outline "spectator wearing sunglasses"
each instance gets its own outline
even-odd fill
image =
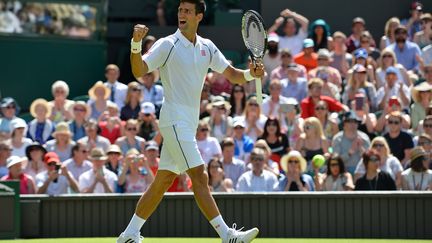
[[[247,101],[245,110],[244,115],[241,119],[244,119],[246,128],[245,133],[246,134],[254,141],[256,141],[258,137],[262,135],[264,127],[264,125],[266,121],[266,116],[262,114],[262,111],[260,106],[257,102],[257,101],[256,97],[252,97]]]
[[[265,163],[265,153],[263,149],[258,148],[254,148],[250,154],[249,161],[252,165],[252,170],[248,171],[241,175],[238,181],[236,190],[240,192],[269,192],[277,190],[278,186],[278,182],[277,178],[273,173],[268,171],[264,169]]]
[[[429,168],[429,162],[427,153],[424,148],[420,147],[415,147],[411,152],[411,157],[410,155],[411,163],[411,167],[403,172],[402,175],[403,180],[402,187],[403,190],[414,190],[419,191],[432,190],[432,172]]]
[[[220,143],[226,136],[231,136],[232,132],[232,117],[228,116],[231,106],[222,96],[214,96],[211,103],[208,106],[208,110],[210,110],[210,116],[204,118],[203,120],[209,124],[210,128],[210,136],[217,138]]]
[[[221,148],[219,143],[217,139],[216,138],[209,135],[210,133],[210,128],[209,124],[205,121],[201,120],[198,125],[196,136],[197,143],[198,149],[200,153],[202,158],[206,164],[213,158],[220,158],[222,154]]]
[[[387,190],[385,191],[392,190],[396,190],[396,185],[394,181],[388,173],[380,170],[379,165],[381,161],[380,155],[374,150],[367,150],[363,155],[363,162],[366,169],[365,175],[357,180],[355,184],[355,191],[368,191]]]
[[[432,41],[430,37],[432,34],[432,15],[429,13],[425,13],[420,16],[420,18],[422,30],[414,34],[413,42],[417,43],[421,49],[422,48],[423,48],[431,44],[432,44]]]
[[[305,177],[309,175],[304,174],[307,166],[306,161],[303,157],[298,151],[292,150],[286,155],[281,159],[281,166],[284,172],[285,172],[285,176],[281,177],[279,181],[279,191],[310,191],[311,189],[307,182],[309,180]]]
[[[392,112],[386,117],[388,129],[388,132],[384,136],[390,148],[392,154],[399,159],[404,167],[406,166],[409,159],[410,151],[414,147],[413,140],[410,134],[402,130],[401,121],[402,123],[402,117],[400,112]]]
[[[252,150],[254,145],[254,141],[248,136],[245,133],[245,128],[246,126],[244,120],[240,118],[234,118],[233,127],[233,137],[235,146],[234,149],[234,157],[241,160],[246,161],[247,161],[248,158]]]
[[[107,108],[107,105],[109,101],[110,103],[109,99],[111,95],[111,91],[108,87],[104,85],[102,81],[97,81],[89,91],[88,93],[90,98],[87,103],[90,107],[91,109],[91,113],[90,118],[97,120],[99,120],[101,116],[103,116],[104,113]]]
[[[408,71],[419,72],[419,66],[418,57],[420,57],[422,53],[419,47],[416,43],[409,41],[408,38],[409,38],[407,29],[404,25],[399,25],[395,30],[395,43],[391,44],[388,48],[394,51],[396,55],[398,62],[404,66]]]
[[[150,102],[145,102],[141,104],[141,110],[139,116],[139,129],[138,136],[139,136],[143,138],[147,141],[151,140],[155,140],[157,143],[161,143],[162,138],[159,132],[158,120],[157,119],[155,114],[156,110],[154,104]]]
[[[63,162],[64,165],[73,176],[76,181],[78,181],[80,176],[80,175],[89,170],[92,168],[92,163],[88,160],[87,159],[89,150],[88,149],[85,143],[81,142],[77,142],[72,148],[72,157],[69,159]]]
[[[11,127],[10,125],[13,120],[19,119],[23,121],[25,121],[20,118],[16,117],[16,116],[19,112],[19,107],[17,103],[13,98],[9,97],[6,97],[1,100],[0,105],[0,140],[5,140],[11,137],[11,131],[12,133]]]
[[[319,101],[315,106],[315,116],[320,122],[323,129],[324,134],[327,139],[327,140],[331,141],[334,136],[339,132],[338,120],[339,119],[332,114],[336,114],[334,113],[329,113],[327,103],[324,101]]]
[[[374,149],[380,156],[379,169],[388,173],[396,183],[397,188],[401,188],[401,175],[403,168],[399,160],[391,154],[389,146],[385,138],[380,136],[373,139],[371,143],[371,149]],[[354,182],[360,178],[366,173],[366,169],[362,160],[357,165],[356,169],[354,173]]]
[[[121,110],[120,115],[120,119],[126,121],[124,120],[133,119],[138,119],[138,117],[140,110],[140,100],[142,99],[141,88],[139,83],[135,81],[134,81],[130,83],[129,83],[124,107]]]
[[[389,67],[394,67],[393,71],[394,71],[397,77],[397,81],[402,83],[409,87],[410,85],[411,87],[411,81],[405,68],[400,64],[397,61],[395,53],[392,50],[388,49],[384,49],[381,53],[380,57],[378,61],[378,67],[375,74],[376,80],[375,84],[378,91],[381,87],[387,86],[386,85],[386,72]]]
[[[145,139],[137,135],[138,133],[138,121],[134,119],[130,119],[126,121],[125,130],[125,136],[123,136],[117,139],[115,144],[116,144],[121,148],[122,154],[126,154],[131,148],[135,148],[139,151],[144,151],[144,147]]]
[[[350,191],[354,189],[353,179],[350,173],[346,171],[344,162],[340,156],[336,155],[332,155],[332,156],[328,158],[326,162],[327,168],[327,172],[323,174],[319,174],[319,168],[314,166],[315,176],[314,178],[316,190],[319,191]]]
[[[84,125],[91,114],[90,106],[89,106],[83,101],[76,101],[71,107],[72,120],[68,121],[69,127],[69,128],[72,132],[73,137],[73,141],[77,141],[82,138],[86,136],[85,129]]]
[[[85,124],[86,136],[78,140],[79,141],[87,145],[88,150],[90,150],[96,147],[103,149],[105,153],[106,152],[111,143],[108,139],[104,137],[99,135],[101,130],[98,125],[97,121],[92,119]]]
[[[428,166],[426,166],[430,169],[432,169],[432,136],[431,136],[428,134],[424,133],[418,136],[418,141],[417,145],[421,147],[425,150],[425,156],[428,162]],[[431,189],[432,191],[432,188]]]

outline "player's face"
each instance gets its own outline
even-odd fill
[[[194,30],[195,32],[197,28],[199,23],[202,19],[203,18],[203,14],[196,14],[195,5],[195,4],[184,2],[180,4],[178,10],[178,26],[180,30],[185,31],[189,31]]]

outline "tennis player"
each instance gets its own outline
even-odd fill
[[[208,185],[208,176],[205,171],[204,162],[199,152],[195,138],[196,130],[198,125],[200,98],[205,76],[209,68],[222,74],[233,83],[242,84],[264,75],[264,67],[262,63],[255,64],[249,63],[249,70],[240,70],[231,66],[212,41],[203,38],[197,35],[197,30],[206,8],[204,0],[180,0],[178,11],[178,30],[173,34],[158,40],[147,53],[141,56],[141,41],[149,31],[145,25],[135,25],[131,45],[131,60],[132,70],[135,77],[140,77],[144,74],[159,68],[160,74],[164,89],[164,102],[161,109],[159,125],[163,140],[159,169],[154,181],[138,202],[135,213],[125,231],[121,233],[117,241],[119,243],[141,242],[140,229],[157,207],[166,191],[178,174],[186,171],[192,181],[195,199],[202,212],[219,235],[223,242],[251,242],[257,235],[259,230],[255,228],[245,231],[236,230],[235,223],[231,229],[226,225],[210,192]]]

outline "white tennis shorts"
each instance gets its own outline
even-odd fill
[[[204,164],[204,162],[199,151],[197,143],[195,139],[196,130],[190,129],[191,128],[180,127],[176,125],[165,127],[161,127],[160,130],[161,134],[163,137],[163,144],[161,153],[159,166],[159,170],[167,170],[172,172],[178,174],[182,173],[190,169]]]

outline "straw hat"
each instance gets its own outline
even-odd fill
[[[214,107],[218,107],[223,105],[227,111],[231,109],[231,107],[230,103],[225,100],[224,97],[220,96],[215,96],[211,98],[211,103],[208,104],[206,108],[207,110],[211,110]]]
[[[113,153],[117,153],[121,155],[122,153],[122,152],[119,146],[115,144],[113,144],[109,146],[107,150],[107,154]]]
[[[283,156],[280,161],[281,168],[287,173],[288,173],[288,163],[289,159],[293,158],[297,158],[300,162],[300,168],[301,172],[305,172],[307,167],[307,163],[306,161],[303,157],[300,152],[293,150],[288,153],[288,154]]]
[[[71,136],[72,136],[72,134],[69,128],[69,125],[65,122],[61,122],[57,124],[54,132],[52,135],[54,137],[59,134],[65,134]]]
[[[107,160],[107,158],[108,158],[103,150],[104,149],[99,148],[95,147],[97,148],[93,148],[90,153],[89,160]]]
[[[432,91],[432,85],[431,85],[427,82],[423,82],[413,87],[411,91],[413,100],[416,102],[420,102],[420,92],[423,91]]]
[[[427,157],[425,156],[427,155],[425,151],[422,147],[416,147],[412,149],[410,155],[410,160],[413,161],[421,156]]]
[[[43,99],[44,98],[40,98],[33,101],[30,107],[30,113],[35,119],[36,117],[36,110],[37,106],[43,106],[45,108],[46,112],[46,118],[50,117],[51,113],[51,108],[47,100]]]
[[[97,81],[93,86],[88,92],[89,97],[94,100],[96,99],[96,95],[95,93],[96,89],[100,88],[104,89],[105,93],[104,99],[106,100],[110,97],[111,93],[111,91],[108,87],[104,85],[102,81]]]

